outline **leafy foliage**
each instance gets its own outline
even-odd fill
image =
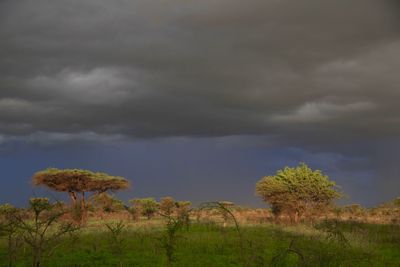
[[[276,175],[263,177],[256,185],[256,193],[263,198],[263,200],[272,205],[272,208],[276,215],[286,211],[293,219],[297,220],[300,215],[306,210],[309,209],[320,208],[329,204],[335,199],[340,198],[341,195],[338,191],[335,182],[329,180],[328,176],[324,175],[319,169],[314,171],[305,164],[303,163],[294,168],[286,167],[282,170],[277,171]]]
[[[175,200],[171,197],[163,197],[165,198],[161,198],[159,205],[160,212],[164,214],[163,215],[167,216],[172,215],[172,214],[174,211],[176,206],[175,204]]]
[[[107,192],[102,192],[104,193],[97,194],[92,197],[91,202],[92,205],[95,210],[101,210],[105,212],[115,212],[120,211],[124,209],[124,203],[120,200],[111,195],[106,193]]]
[[[191,207],[192,203],[189,201],[177,201],[175,203],[177,215],[177,216],[181,222],[182,221],[186,228],[188,230],[190,223],[190,219]]]
[[[400,197],[397,197],[397,198],[393,200],[393,204],[397,207],[400,207]]]
[[[27,214],[20,210],[12,210],[8,209],[8,219],[9,223],[15,230],[27,245],[30,247],[32,255],[32,267],[39,267],[45,257],[51,255],[59,242],[61,237],[68,233],[72,233],[78,229],[78,227],[70,223],[63,223],[59,222],[60,217],[64,214],[58,203],[51,204],[47,198],[31,198],[29,202],[29,213]]]
[[[124,230],[126,226],[123,221],[120,221],[116,223],[106,223],[105,226],[106,226],[109,233],[109,237],[108,240],[110,248],[111,251],[116,255],[121,255],[125,246],[126,239],[124,237]]]
[[[130,200],[130,202],[136,210],[140,211],[142,215],[148,217],[146,218],[151,219],[158,210],[159,209],[159,205],[155,199],[153,198],[138,198]]]
[[[129,182],[125,178],[118,176],[112,176],[105,173],[97,172],[93,172],[88,170],[74,169],[62,169],[51,168],[35,173],[33,177],[33,183],[36,185],[45,185],[54,190],[66,192],[72,191],[73,192],[80,192],[95,191],[104,192],[108,190],[119,190],[128,188]]]
[[[6,237],[7,243],[8,266],[13,266],[17,259],[17,254],[18,250],[21,246],[22,240],[21,232],[16,223],[15,219],[15,215],[20,212],[17,208],[9,204],[0,205],[0,237]]]
[[[167,261],[167,267],[172,266],[173,262],[176,261],[175,253],[179,236],[178,233],[184,225],[184,221],[182,221],[180,217],[174,217],[172,213],[167,213],[162,215],[166,218],[165,229],[160,239],[161,246],[164,250],[166,255]]]
[[[340,222],[336,220],[326,220],[321,223],[317,225],[316,226],[315,228],[320,230],[326,233],[327,234],[326,238],[331,242],[336,242],[343,246],[349,246],[349,242],[340,228]]]

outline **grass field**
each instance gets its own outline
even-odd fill
[[[58,246],[52,245],[46,249],[48,254],[44,259],[41,266],[52,266],[56,267],[73,266],[208,266],[380,266],[400,266],[400,225],[377,225],[352,222],[338,222],[322,223],[313,227],[305,225],[284,226],[270,223],[241,225],[239,231],[232,225],[224,227],[219,223],[210,221],[206,223],[193,223],[189,228],[181,227],[171,234],[166,227],[162,219],[154,219],[150,221],[133,222],[101,221],[90,221],[87,226],[58,242]],[[31,256],[29,247],[22,243],[15,256],[16,262],[14,266],[31,266]],[[1,266],[10,266],[6,247],[7,239],[1,239],[0,258]]]

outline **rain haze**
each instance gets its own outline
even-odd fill
[[[372,206],[399,196],[400,148],[400,4],[394,0],[340,0],[332,1],[310,0],[201,0],[148,0],[22,1],[0,0],[0,163],[1,171],[0,201],[24,206],[31,195],[59,196],[53,192],[33,187],[31,181],[32,173],[48,167],[89,169],[127,177],[132,183],[131,189],[117,194],[122,198],[171,196],[196,203],[214,200],[229,200],[241,205],[264,206],[254,192],[255,183],[263,176],[273,174],[279,169],[304,162],[313,168],[320,169],[340,185],[347,197],[343,202]]]

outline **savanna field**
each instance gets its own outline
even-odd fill
[[[84,266],[250,266],[400,266],[400,198],[368,209],[356,204],[344,206],[336,205],[333,201],[342,197],[342,193],[333,181],[319,170],[313,170],[302,162],[298,167],[279,169],[274,176],[264,176],[256,185],[256,193],[271,207],[258,209],[238,206],[228,201],[206,202],[195,206],[189,201],[178,201],[171,197],[164,197],[158,201],[153,198],[135,198],[126,203],[106,191],[121,191],[129,186],[129,181],[122,177],[76,169],[47,169],[33,174],[33,184],[46,187],[56,191],[69,193],[70,203],[52,201],[47,198],[31,198],[27,207],[19,208],[9,204],[0,205],[0,266],[30,266],[34,267],[47,266],[61,267]]]
[[[400,266],[400,226],[393,224],[373,224],[351,221],[340,222],[335,220],[323,221],[313,224],[299,224],[295,225],[260,221],[252,215],[246,219],[245,214],[254,212],[234,212],[238,218],[238,229],[230,217],[226,223],[218,210],[206,212],[197,222],[195,217],[189,225],[169,225],[167,219],[158,217],[150,219],[142,218],[136,221],[123,217],[124,214],[108,214],[103,218],[91,218],[85,226],[54,240],[46,241],[43,252],[41,266],[241,266]],[[16,235],[10,249],[7,238],[1,239],[0,258],[1,266],[32,266],[32,248]]]

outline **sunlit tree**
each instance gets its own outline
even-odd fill
[[[90,201],[92,207],[96,210],[100,210],[104,212],[115,212],[119,211],[124,210],[124,202],[111,195],[105,192],[102,193],[98,194],[97,194],[92,197]]]
[[[159,204],[160,212],[164,215],[168,216],[172,214],[174,211],[176,206],[175,204],[175,200],[171,197],[163,197],[162,199],[161,197]]]
[[[93,172],[88,170],[74,169],[61,169],[49,168],[35,173],[33,177],[33,185],[44,185],[56,191],[67,192],[71,199],[73,206],[83,212],[85,212],[86,207],[85,200],[85,193],[89,192],[102,193],[109,190],[116,191],[128,188],[129,184],[128,180],[119,176],[112,176],[105,173],[97,172]]]
[[[333,200],[342,197],[335,182],[329,180],[328,176],[324,175],[320,170],[313,170],[303,163],[298,166],[293,168],[287,167],[281,170],[277,171],[276,175],[263,177],[256,185],[256,193],[265,201],[271,205],[274,213],[278,215],[283,212],[288,214],[292,220],[297,221],[305,211],[317,208],[327,207]]]
[[[130,200],[131,205],[132,203],[132,208],[136,211],[140,212],[142,215],[147,217],[147,219],[151,219],[158,210],[159,208],[159,203],[153,198],[138,198]]]
[[[29,210],[32,214],[32,218],[29,220],[24,219],[21,215],[17,215],[16,217],[18,228],[22,229],[24,241],[31,248],[33,256],[33,266],[38,267],[42,265],[40,264],[44,257],[49,255],[56,246],[62,241],[61,237],[67,234],[78,230],[77,226],[70,223],[62,222],[59,220],[64,213],[64,211],[59,209],[59,203],[50,203],[48,198],[31,198],[29,201]]]
[[[188,230],[190,222],[190,217],[191,207],[192,203],[189,201],[177,201],[176,203],[175,201],[176,210],[178,219],[182,221]]]

